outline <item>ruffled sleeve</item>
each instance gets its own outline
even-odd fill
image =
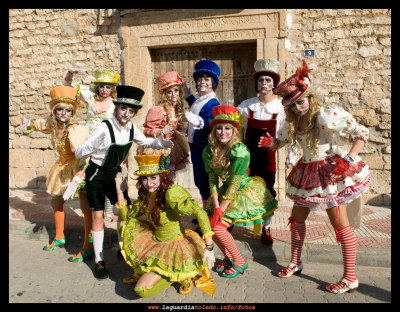
[[[157,129],[162,129],[165,125],[165,120],[166,114],[164,108],[160,105],[156,105],[158,106],[153,106],[148,112],[147,114],[145,123],[143,124],[144,130],[144,132],[151,132]]]
[[[74,154],[77,148],[84,143],[89,136],[89,133],[86,127],[82,125],[78,125],[76,124],[69,128],[68,139],[70,144],[71,150]],[[80,159],[80,166],[84,164],[89,162],[90,157],[88,157]]]
[[[231,200],[235,198],[235,195],[240,186],[243,175],[245,175],[249,166],[250,160],[250,153],[247,146],[242,143],[238,143],[233,146],[231,151],[230,160],[231,164],[228,170],[229,170],[231,177],[230,183],[223,197],[225,199]]]
[[[140,212],[139,208],[140,200],[135,200],[132,204],[132,208],[127,210],[127,220],[130,220],[132,218],[137,218],[144,214],[141,212]]]
[[[172,185],[167,191],[165,195],[165,200],[169,207],[177,213],[182,216],[188,216],[192,215],[196,217],[199,223],[199,226],[203,234],[202,238],[204,239],[215,234],[211,229],[207,213],[202,209],[197,201],[193,199],[191,195],[184,188],[179,185]]]
[[[76,89],[80,95],[80,99],[89,105],[91,105],[95,100],[94,95],[95,97],[95,93],[89,86],[80,84],[80,83],[69,82],[64,80],[63,83],[64,85],[72,87]]]
[[[277,137],[276,137],[279,143],[278,148],[280,148],[284,146],[289,143],[289,136],[288,138],[289,130],[289,123],[285,120],[284,124],[283,124],[282,128],[277,131]]]
[[[369,130],[364,126],[360,124],[354,119],[352,115],[343,109],[337,106],[329,106],[325,108],[321,108],[318,117],[318,122],[320,127],[324,131],[335,133],[341,136],[344,136],[349,133],[357,137],[358,138],[362,139],[366,142],[369,135]]]
[[[218,194],[217,190],[218,188],[218,176],[216,175],[211,167],[211,165],[212,153],[209,145],[208,145],[203,149],[202,156],[205,165],[205,169],[209,176],[209,180],[210,196]]]

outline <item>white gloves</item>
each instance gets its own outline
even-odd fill
[[[27,115],[27,117],[21,120],[22,122],[22,126],[24,130],[27,130],[27,127],[30,126],[31,121],[30,116],[31,115]]]
[[[204,125],[203,120],[200,116],[189,111],[187,112],[185,112],[185,116],[189,123],[190,122],[194,127],[202,129]]]
[[[126,163],[125,165],[121,165],[121,172],[118,172],[115,179],[116,185],[116,189],[117,193],[121,193],[124,192],[127,186],[127,178],[128,178],[127,174],[127,170]]]
[[[64,185],[61,186],[63,187],[67,187],[67,188],[63,195],[63,199],[66,200],[73,199],[76,191],[79,185],[83,180],[76,176],[74,176],[73,180],[70,182]]]
[[[297,153],[297,147],[294,147],[295,151],[294,153],[289,145],[287,148],[288,154],[288,158],[289,162],[293,168],[295,166]]]
[[[158,139],[159,143],[161,144],[164,149],[167,148],[172,148],[174,144],[171,140],[165,138],[163,134],[162,133]]]
[[[182,97],[184,99],[185,99],[191,95],[192,95],[191,88],[189,87],[188,86],[186,82],[185,81],[183,86],[182,87],[183,92]]]
[[[229,105],[234,106],[234,99],[232,99],[228,100],[225,104],[225,105]]]
[[[94,145],[96,149],[96,150],[100,148],[102,144],[106,143],[105,142],[106,134],[105,132],[102,132],[100,136],[97,137],[94,141]]]
[[[207,261],[207,265],[209,270],[211,271],[214,265],[215,261],[214,251],[209,251],[206,247],[204,250],[203,257],[203,261]]]

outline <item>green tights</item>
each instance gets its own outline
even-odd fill
[[[174,282],[169,281],[169,279],[162,277],[156,284],[152,286],[142,287],[134,287],[134,291],[135,291],[137,295],[143,298],[151,297],[151,296],[155,295],[165,289],[169,287]]]

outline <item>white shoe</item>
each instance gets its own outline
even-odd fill
[[[295,265],[291,261],[286,269],[281,269],[281,271],[277,273],[282,278],[286,278],[292,276],[293,274],[298,275],[300,275],[303,268],[303,264],[301,261],[299,265]]]
[[[326,288],[329,292],[337,294],[341,294],[348,291],[351,293],[355,291],[358,288],[359,284],[358,280],[357,279],[354,281],[350,283],[345,279],[343,277],[340,282],[341,282],[345,285],[332,284],[328,284],[326,287]]]

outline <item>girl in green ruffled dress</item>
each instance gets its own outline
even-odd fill
[[[264,180],[259,177],[249,177],[247,173],[250,160],[250,155],[248,147],[240,141],[240,132],[242,128],[243,118],[236,107],[229,105],[221,105],[213,108],[212,113],[214,119],[209,122],[212,130],[208,138],[209,145],[204,148],[202,155],[206,170],[209,175],[209,184],[211,196],[208,200],[205,211],[210,215],[210,223],[214,234],[213,239],[223,253],[225,258],[221,264],[216,267],[216,271],[222,273],[222,277],[233,278],[248,268],[248,264],[243,258],[236,245],[232,236],[227,229],[230,225],[249,226],[254,226],[254,237],[258,234],[266,218],[272,216],[277,207],[277,202],[267,189]],[[223,182],[219,188],[219,178]]]
[[[184,188],[174,184],[168,173],[169,156],[159,155],[139,155],[135,156],[139,169],[134,174],[139,176],[137,184],[139,199],[132,203],[132,208],[128,210],[126,225],[122,221],[119,230],[122,238],[121,247],[121,252],[125,260],[134,270],[134,274],[122,281],[126,284],[136,284],[134,290],[140,297],[149,297],[155,295],[175,282],[181,282],[179,293],[186,294],[192,291],[193,285],[212,296],[216,288],[212,281],[209,270],[213,267],[215,260],[212,239],[213,233],[206,213]],[[181,216],[189,216],[194,215],[199,221],[199,225],[203,234],[202,238],[195,232],[188,229],[184,229],[181,222]],[[140,220],[136,218],[144,214],[147,220]]]

